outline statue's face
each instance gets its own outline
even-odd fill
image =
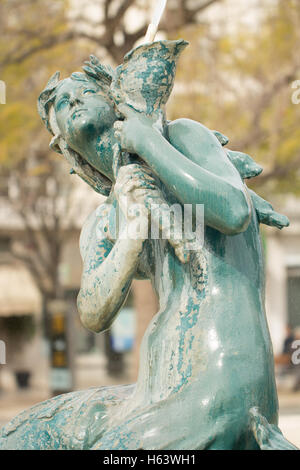
[[[80,153],[85,153],[88,144],[103,135],[105,131],[113,129],[113,124],[117,119],[113,108],[109,100],[104,95],[100,87],[93,80],[85,81],[79,81],[69,78],[64,81],[57,91],[56,97],[54,103],[54,107],[57,123],[63,137],[71,148]]]

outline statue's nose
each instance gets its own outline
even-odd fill
[[[71,106],[77,105],[78,104],[82,104],[82,102],[78,97],[74,96],[75,97],[71,97],[70,102]]]

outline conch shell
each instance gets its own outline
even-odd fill
[[[116,69],[116,73],[111,85],[110,91],[114,100],[117,105],[125,103],[138,111],[148,115],[152,115],[157,111],[164,108],[171,93],[174,83],[177,61],[180,54],[189,43],[183,40],[170,41],[165,40],[144,44],[135,48],[126,55],[122,64]]]

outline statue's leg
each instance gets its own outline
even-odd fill
[[[205,402],[206,393],[195,393],[195,389],[191,395],[185,393],[173,395],[162,401],[146,405],[129,414],[118,422],[118,415],[115,416],[114,425],[109,426],[92,448],[98,450],[134,450],[138,449],[153,450],[224,450],[297,449],[285,439],[276,424],[271,424],[260,414],[256,408],[250,408],[234,406],[234,398],[226,402],[223,396],[221,402],[213,400],[209,403]]]
[[[61,395],[39,404],[23,412],[6,425],[0,432],[0,450],[27,450],[78,449],[89,449],[95,441],[95,439],[99,439],[104,431],[109,408],[117,402],[122,401],[133,391],[133,386],[122,386],[124,387],[97,388]]]
[[[93,447],[94,450],[137,450],[141,449],[150,450],[299,450],[292,444],[286,440],[277,426],[269,423],[262,415],[258,414],[250,418],[251,411],[248,419],[240,421],[229,415],[221,416],[212,422],[206,413],[195,412],[193,418],[189,423],[185,423],[184,417],[181,417],[180,423],[175,423],[171,416],[162,416],[158,408],[157,413],[153,413],[153,420],[149,421],[149,410],[139,416],[136,422],[129,420],[105,433]]]
[[[249,415],[245,412],[235,412],[225,413],[213,403],[209,405],[200,406],[202,401],[198,395],[196,400],[188,396],[178,396],[174,395],[165,400],[144,406],[131,413],[118,422],[118,415],[115,416],[114,425],[110,426],[94,445],[93,450],[135,450],[139,449],[152,450],[190,450],[231,449],[250,448],[259,449],[249,425]]]

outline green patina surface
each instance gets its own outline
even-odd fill
[[[132,281],[136,277],[149,278],[158,296],[160,307],[145,333],[141,349],[141,364],[137,385],[95,389],[60,396],[42,403],[18,416],[0,432],[0,448],[31,449],[294,449],[277,428],[278,412],[272,348],[264,308],[264,273],[259,222],[281,228],[288,225],[287,218],[275,212],[270,204],[248,189],[243,180],[259,174],[263,170],[248,155],[224,149],[229,140],[220,133],[211,131],[201,124],[183,118],[167,124],[164,107],[173,87],[177,58],[186,45],[185,41],[160,41],[141,46],[130,52],[115,72],[101,65],[94,56],[84,69],[85,73],[60,81],[55,75],[39,98],[39,112],[53,136],[52,146],[69,160],[76,172],[97,191],[110,196],[88,219],[82,231],[80,244],[84,265],[82,284],[78,302],[79,313],[85,326],[99,333],[110,326],[125,300]],[[172,236],[165,240],[146,240],[140,244],[120,238],[125,218],[116,226],[115,212],[120,203],[119,194],[132,181],[145,193],[145,207],[155,201],[161,204],[204,204],[205,240],[187,254],[185,239],[179,247]],[[150,179],[140,170],[143,163],[153,172]],[[152,222],[161,227],[164,216]],[[119,130],[115,135],[114,124],[120,120]],[[50,119],[50,109],[54,109],[54,118]]]

